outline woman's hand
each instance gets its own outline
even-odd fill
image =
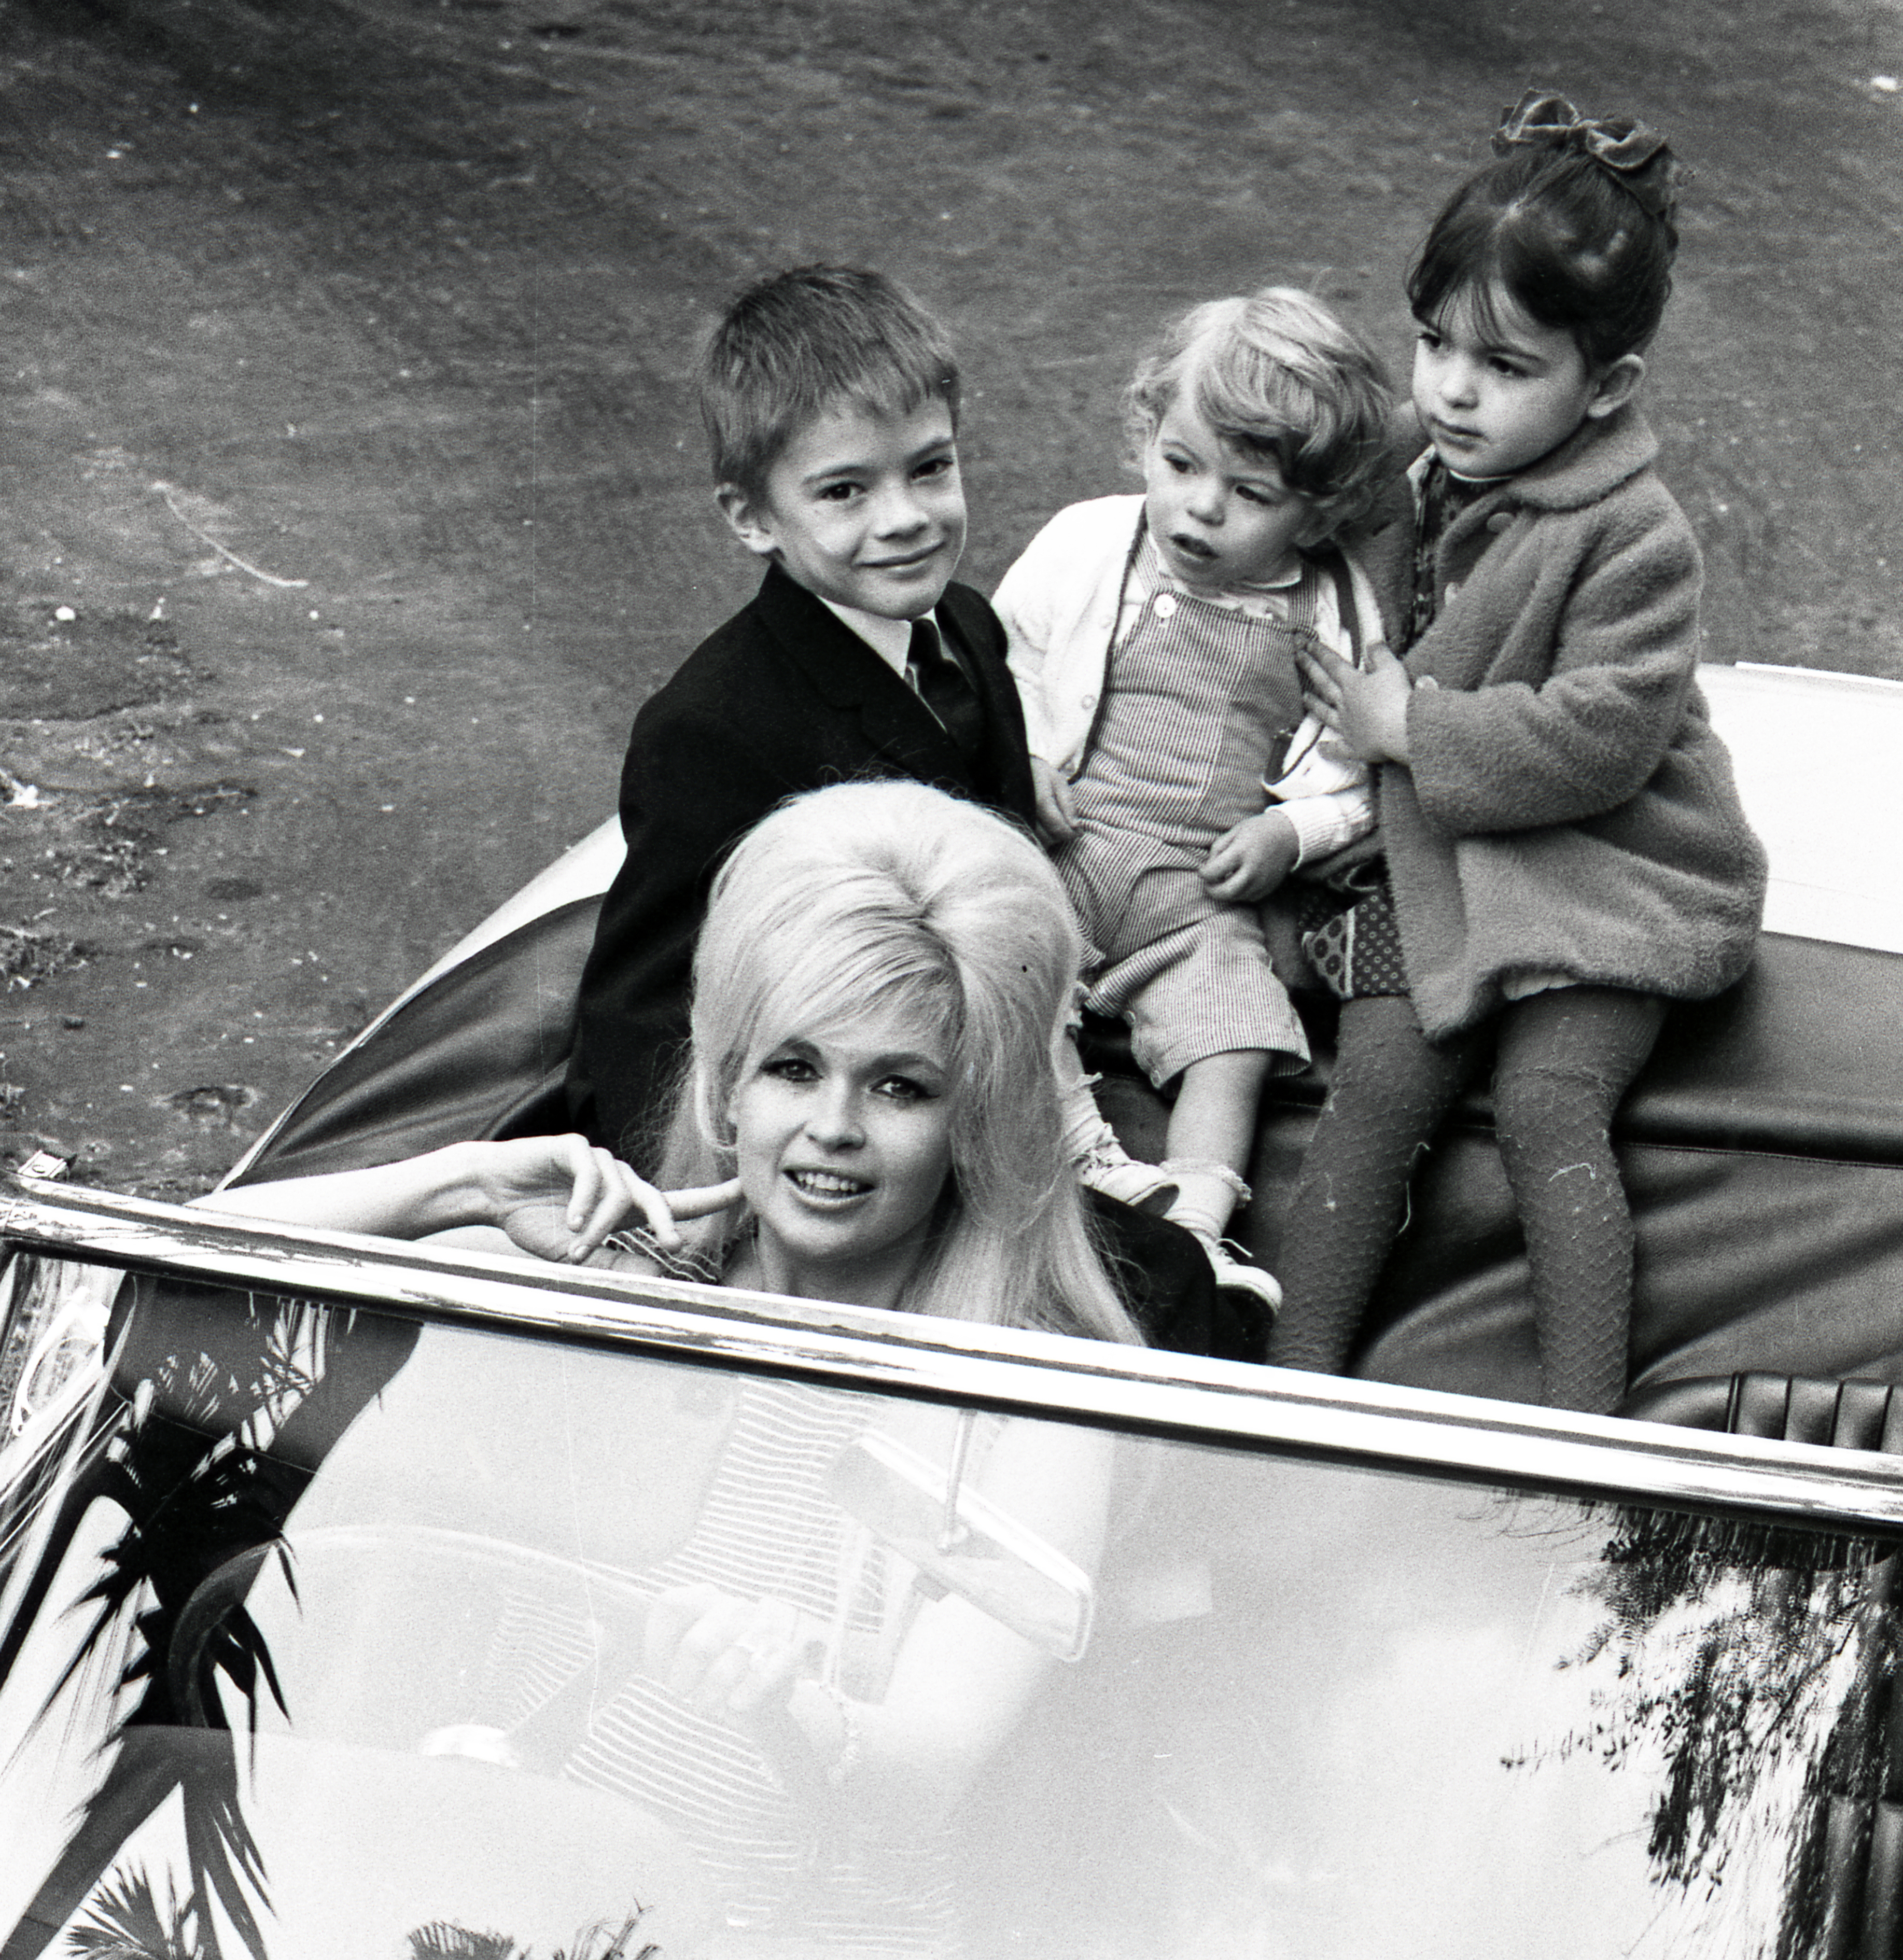
[[[1239,904],[1260,902],[1276,891],[1294,867],[1301,848],[1294,823],[1283,811],[1271,809],[1237,823],[1213,845],[1199,873],[1212,899]]]
[[[1311,645],[1297,654],[1306,695],[1311,711],[1338,733],[1350,750],[1364,762],[1408,762],[1407,710],[1412,685],[1404,667],[1386,644],[1376,641],[1366,650],[1366,669],[1359,669],[1325,649]]]
[[[681,1242],[676,1221],[710,1215],[737,1201],[738,1181],[664,1195],[606,1151],[571,1135],[459,1143],[388,1165],[258,1184],[194,1201],[234,1215],[414,1239],[477,1226],[498,1227],[519,1246],[545,1259],[579,1263],[598,1249],[608,1233],[637,1214],[670,1250]]]
[[[798,1680],[815,1672],[825,1643],[821,1627],[788,1602],[772,1597],[748,1602],[705,1583],[669,1589],[650,1608],[644,1637],[643,1666],[648,1674],[705,1717],[746,1727],[770,1711],[785,1712]]]
[[[478,1173],[488,1222],[500,1227],[516,1244],[546,1260],[584,1262],[613,1231],[635,1216],[641,1217],[661,1246],[672,1250],[682,1242],[676,1221],[705,1216],[730,1205],[739,1198],[738,1181],[664,1195],[607,1151],[574,1135],[524,1138],[488,1146]]]
[[[1074,801],[1068,781],[1050,762],[1034,755],[1031,759],[1038,831],[1047,845],[1055,848],[1068,842],[1076,833],[1077,824]]]

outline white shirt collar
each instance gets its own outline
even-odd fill
[[[906,619],[896,619],[838,604],[829,600],[821,600],[849,629],[874,649],[901,679],[905,676],[912,622]],[[934,614],[928,612],[923,617],[936,620]]]
[[[1175,577],[1165,562],[1153,536],[1147,533],[1128,580],[1127,597],[1144,600],[1160,590],[1182,593],[1225,608],[1279,617],[1294,588],[1300,584],[1305,571],[1299,558],[1287,575],[1280,579],[1222,588],[1215,591],[1196,591]]]

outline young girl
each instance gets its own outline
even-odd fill
[[[1430,448],[1415,465],[1412,563],[1393,563],[1384,596],[1405,628],[1405,666],[1376,648],[1361,673],[1324,654],[1306,663],[1312,701],[1354,752],[1376,765],[1384,878],[1304,943],[1343,1003],[1336,1074],[1297,1187],[1281,1258],[1287,1300],[1270,1357],[1284,1365],[1340,1371],[1403,1217],[1411,1169],[1461,1087],[1492,1052],[1495,1125],[1526,1234],[1545,1395],[1553,1405],[1607,1411],[1625,1386],[1633,1232],[1608,1133],[1613,1109],[1653,1046],[1668,1001],[1712,996],[1743,973],[1760,919],[1765,867],[1695,684],[1701,558],[1687,520],[1651,469],[1657,444],[1633,401],[1669,289],[1675,161],[1662,138],[1628,120],[1586,121],[1561,98],[1529,93],[1494,137],[1497,159],[1459,189],[1436,221],[1407,282],[1419,329],[1412,397]]]
[[[1280,1293],[1267,1273],[1229,1258],[1220,1241],[1243,1184],[1264,1078],[1306,1061],[1304,1032],[1269,959],[1256,908],[1290,873],[1328,858],[1372,827],[1367,772],[1306,712],[1297,652],[1318,644],[1348,660],[1382,629],[1371,587],[1326,539],[1366,507],[1381,470],[1390,394],[1376,356],[1307,294],[1273,289],[1199,306],[1175,325],[1134,377],[1127,404],[1147,491],[1074,505],[1054,518],[1006,575],[994,598],[1023,697],[1042,828],[1093,953],[1087,1004],[1130,1021],[1135,1058],[1159,1087],[1176,1084],[1161,1172],[1117,1163],[1108,1189],[1134,1201],[1133,1178],[1176,1187],[1167,1215],[1202,1238],[1222,1284],[1247,1286],[1272,1306]]]

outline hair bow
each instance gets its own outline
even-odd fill
[[[1656,217],[1669,215],[1681,167],[1663,135],[1630,118],[1583,118],[1570,100],[1556,94],[1529,88],[1516,105],[1505,110],[1491,142],[1495,154],[1504,157],[1515,148],[1533,147],[1577,152],[1612,172],[1626,189]]]

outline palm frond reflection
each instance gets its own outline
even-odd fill
[[[1736,1519],[1596,1505],[1588,1513],[1612,1518],[1595,1565],[1574,1589],[1600,1612],[1584,1643],[1558,1665],[1608,1677],[1592,1690],[1587,1718],[1561,1736],[1507,1758],[1508,1768],[1535,1768],[1590,1755],[1609,1768],[1658,1776],[1647,1813],[1647,1857],[1653,1883],[1675,1895],[1683,1909],[1659,1922],[1661,1944],[1736,1954],[1739,1960],[1816,1960],[1860,1948],[1850,1923],[1898,1911],[1894,1879],[1869,1883],[1873,1827],[1895,1777],[1888,1733],[1898,1670],[1898,1558],[1873,1541]]]

